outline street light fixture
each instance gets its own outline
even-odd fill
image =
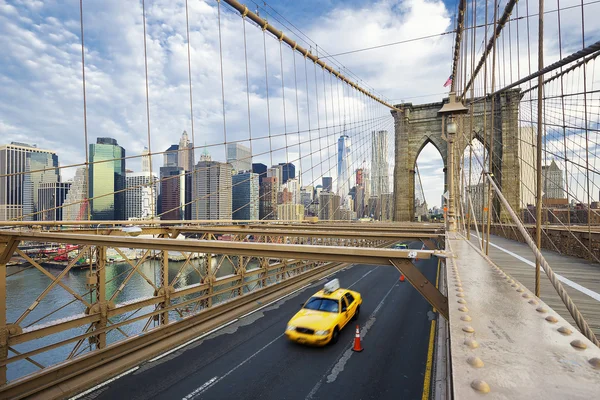
[[[457,124],[454,119],[454,115],[466,113],[468,110],[462,103],[456,100],[454,92],[449,92],[449,101],[438,111],[442,116],[442,137],[446,139],[448,143],[448,211],[447,226],[449,231],[456,231],[455,209],[454,176],[454,142],[457,131]],[[444,126],[446,122],[446,114],[448,119],[446,128],[448,134],[445,138],[444,131]]]

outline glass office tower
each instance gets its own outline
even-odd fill
[[[90,144],[89,158],[90,162],[90,195],[91,215],[93,220],[125,220],[125,200],[126,196],[124,191],[125,187],[125,149],[119,145],[115,139],[109,138],[98,138],[96,144]]]

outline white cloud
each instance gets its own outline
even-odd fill
[[[293,52],[286,44],[282,46],[283,72],[280,63],[280,43],[270,35],[266,37],[269,115],[267,105],[262,31],[247,21],[246,26],[252,145],[257,161],[266,163],[296,160],[302,153],[302,169],[313,179],[324,173],[336,177],[336,139],[344,128],[353,136],[355,166],[370,162],[368,131],[387,128],[392,146],[393,126],[387,108],[367,104],[362,97],[346,90],[319,69],[315,70],[314,65]],[[0,129],[4,141],[16,140],[35,142],[40,146],[56,149],[63,165],[83,161],[84,153],[80,41],[78,3],[74,1],[67,7],[51,2],[19,2],[11,4],[0,0],[0,46],[7,51],[0,53]],[[83,3],[86,40],[86,75],[89,141],[101,136],[115,137],[127,150],[128,155],[139,154],[147,143],[147,133],[142,14],[141,3],[127,4],[115,0]],[[157,0],[147,4],[147,44],[152,150],[161,152],[177,140],[184,129],[191,132],[184,2]],[[450,13],[442,1],[418,0],[383,0],[352,8],[341,3],[325,15],[317,16],[311,26],[302,26],[303,31],[331,54],[384,43],[444,32],[452,28]],[[408,99],[428,93],[440,93],[451,68],[452,34],[439,37],[337,57],[341,63],[390,99]],[[208,145],[215,158],[224,158],[223,106],[216,2],[195,1],[189,3],[195,140],[197,145]],[[222,4],[221,20],[227,141],[243,140],[250,144],[242,19]],[[442,167],[437,154],[425,149],[419,160],[423,171],[433,169],[432,182],[423,184],[439,191]],[[563,28],[564,41],[573,42],[580,24],[575,17],[565,16]],[[547,62],[557,59],[556,45],[548,39]],[[419,102],[439,101],[443,95],[417,98]],[[585,30],[589,37],[598,29],[590,22]],[[130,160],[127,167],[139,169],[139,161]],[[431,193],[431,204],[437,204],[440,196]],[[154,159],[155,170],[163,163],[160,156]],[[532,18],[530,29],[536,32],[537,28]],[[521,76],[526,73],[522,61]],[[553,22],[547,22],[551,33]],[[525,54],[522,46],[521,61]]]

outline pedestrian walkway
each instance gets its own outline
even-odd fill
[[[585,318],[597,337],[600,337],[600,264],[587,261],[578,258],[562,255],[553,251],[543,250],[542,253],[555,273]],[[529,247],[525,244],[514,241],[497,236],[491,235],[491,241],[489,251],[489,255],[493,262],[532,291],[534,291],[535,281],[535,258]],[[551,307],[560,315],[576,327],[575,323],[544,272],[542,270],[541,277],[540,298]],[[470,237],[474,244],[478,242],[477,236],[474,231]]]

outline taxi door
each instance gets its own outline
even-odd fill
[[[348,292],[343,296],[346,300],[348,305],[348,315],[349,313],[351,319],[355,314],[356,310],[358,306],[358,301],[354,298],[350,292]]]
[[[348,306],[347,300],[346,300],[345,296],[342,296],[340,300],[341,305],[341,309],[342,327],[346,325],[353,315]]]

